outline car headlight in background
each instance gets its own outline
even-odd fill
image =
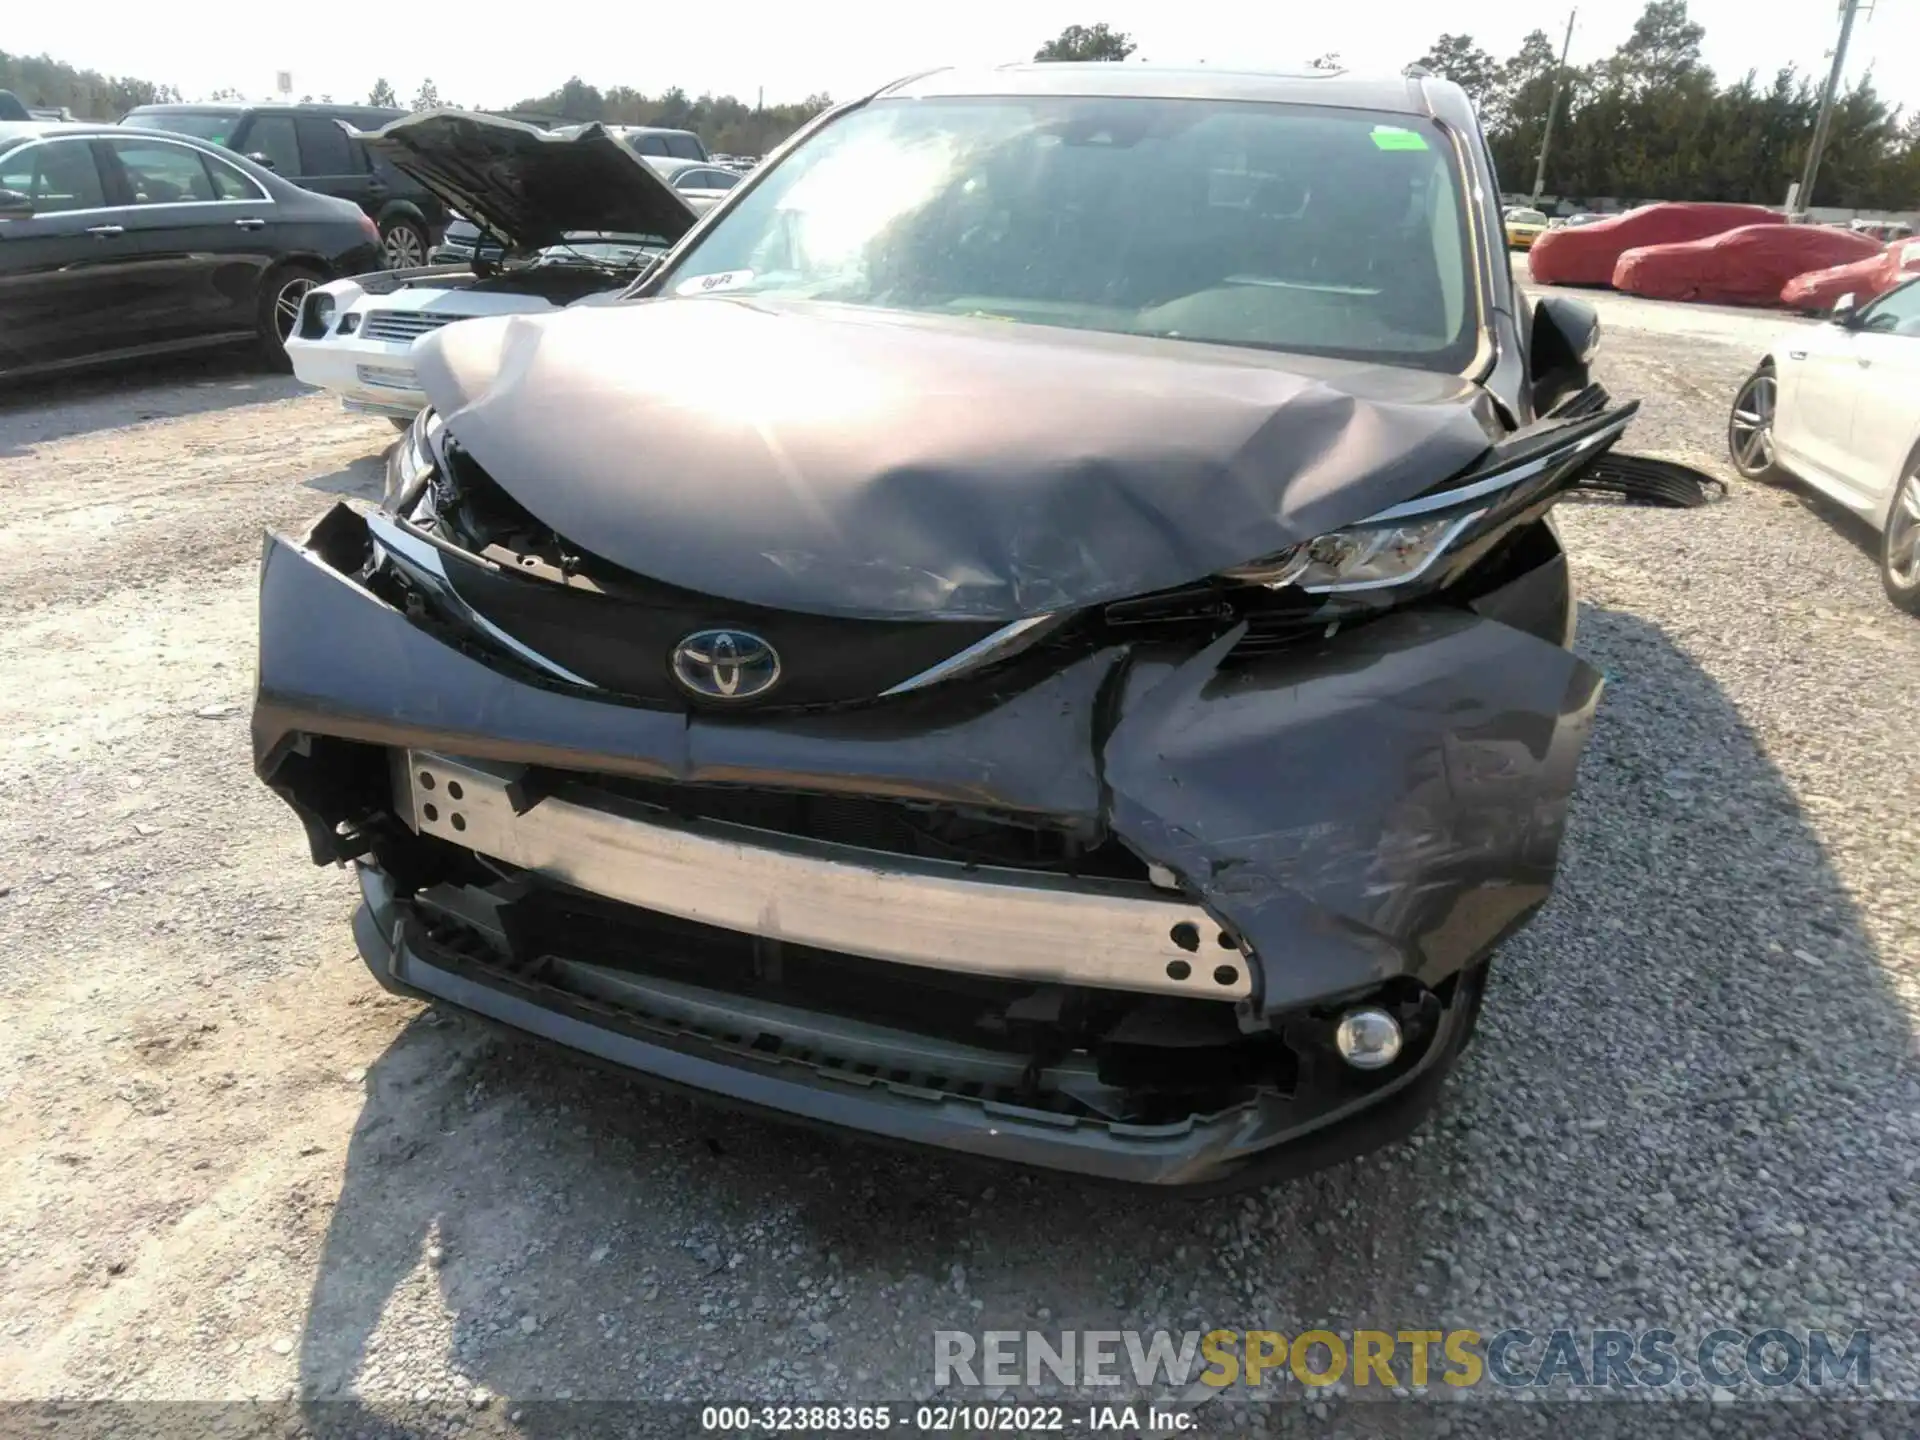
[[[383,508],[390,513],[399,514],[410,508],[441,462],[439,447],[443,424],[436,411],[424,407],[388,456],[382,500]]]
[[[314,289],[309,292],[302,303],[297,326],[297,332],[300,338],[310,340],[323,338],[332,322],[336,312],[336,302],[333,296]]]

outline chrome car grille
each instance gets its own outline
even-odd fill
[[[391,342],[410,342],[450,322],[454,317],[410,311],[371,311],[366,316],[361,333],[367,339]]]

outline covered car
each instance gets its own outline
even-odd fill
[[[1782,215],[1755,205],[1713,203],[1659,202],[1576,226],[1560,227],[1540,237],[1530,250],[1529,267],[1532,278],[1542,284],[1610,286],[1618,259],[1626,250],[1637,247],[1695,240],[1739,227],[1783,222]]]
[[[1633,412],[1589,381],[1597,321],[1579,302],[1517,293],[1498,242],[1497,192],[1465,93],[1435,77],[1259,76],[1139,65],[1047,64],[920,75],[824,114],[621,300],[447,326],[414,351],[429,406],[393,453],[381,502],[348,501],[264,548],[253,746],[257,773],[299,816],[316,863],[353,862],[364,896],[354,932],[375,979],[665,1082],[791,1120],[1152,1185],[1227,1185],[1321,1164],[1401,1135],[1427,1110],[1474,1027],[1494,951],[1545,902],[1602,677],[1570,650],[1574,610],[1550,507],[1623,433]]]
[[[1896,240],[1874,255],[1797,274],[1784,285],[1779,296],[1781,305],[1807,313],[1828,313],[1843,296],[1852,295],[1860,306],[1906,280],[1920,274],[1920,240]]]
[[[368,149],[412,177],[457,214],[430,266],[359,275],[317,287],[308,295],[286,347],[297,378],[340,395],[344,407],[409,423],[425,403],[411,358],[414,342],[448,324],[475,317],[551,312],[588,296],[621,289],[664,254],[695,223],[695,212],[657,172],[602,126],[589,124],[552,132],[500,117],[446,110],[410,116],[361,136]],[[464,234],[464,253],[452,251]]]
[[[1613,288],[1648,298],[1742,305],[1777,305],[1786,281],[1808,269],[1854,261],[1874,255],[1882,248],[1877,242],[1846,229],[1826,225],[1750,225],[1691,242],[1638,247],[1624,252],[1615,266]]]

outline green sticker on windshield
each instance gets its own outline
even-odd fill
[[[1390,151],[1425,151],[1429,149],[1426,139],[1416,131],[1399,127],[1385,126],[1374,126],[1370,137],[1377,148]]]

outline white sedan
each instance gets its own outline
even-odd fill
[[[1920,279],[1908,281],[1857,310],[1848,296],[1837,304],[1830,324],[1798,328],[1779,337],[1738,393],[1729,422],[1729,448],[1735,468],[1748,479],[1767,481],[1794,476],[1865,518],[1879,530],[1882,578],[1889,599],[1903,610],[1920,615]]]
[[[427,402],[416,379],[411,353],[415,340],[451,322],[494,315],[551,311],[628,286],[696,222],[696,205],[612,132],[596,124],[551,132],[497,117],[439,110],[405,118],[361,138],[369,148],[418,181],[459,216],[469,238],[463,263],[367,274],[318,286],[308,294],[285,348],[298,379],[338,394],[346,408],[385,416],[404,427]]]

